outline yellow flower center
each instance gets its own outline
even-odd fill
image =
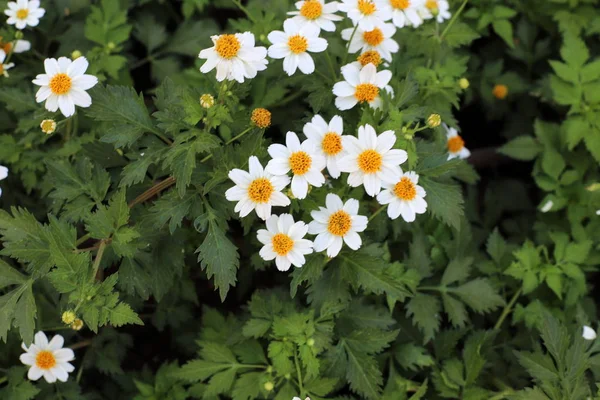
[[[0,63],[0,75],[3,75],[4,73],[4,65]]]
[[[363,83],[365,84],[360,84],[356,86],[355,96],[357,100],[361,103],[366,102],[370,102],[374,101],[377,97],[379,93],[379,88],[373,84],[367,83]]]
[[[464,146],[464,140],[458,135],[448,139],[447,145],[449,153],[455,153],[460,151]]]
[[[367,43],[372,46],[377,46],[381,44],[384,40],[384,36],[382,31],[378,28],[373,29],[373,30],[366,32],[363,33],[363,37],[366,43]]]
[[[12,43],[10,42],[2,43],[4,42],[0,41],[0,49],[4,50],[5,54],[9,54],[12,48]]]
[[[358,8],[361,13],[368,16],[369,15],[373,14],[376,10],[376,5],[370,0],[359,0],[358,3]]]
[[[312,164],[312,159],[306,152],[302,151],[298,151],[291,154],[289,161],[290,167],[294,175],[304,175],[310,168]]]
[[[54,132],[56,127],[56,124],[54,120],[43,120],[41,124],[41,129],[43,133],[49,134]]]
[[[501,100],[505,98],[508,94],[508,87],[505,85],[501,84],[497,84],[493,89],[492,93],[496,98]]]
[[[283,256],[289,253],[293,249],[294,242],[288,235],[281,233],[276,233],[272,238],[272,245],[274,250],[279,256]]]
[[[248,196],[253,203],[268,203],[274,190],[274,188],[269,179],[265,178],[257,178],[251,182],[247,190]]]
[[[342,150],[342,143],[341,136],[334,132],[327,132],[323,138],[322,143],[322,148],[324,153],[331,156],[340,153]]]
[[[322,4],[317,0],[306,0],[302,6],[300,10],[300,14],[306,18],[312,20],[314,20],[320,17],[322,13]]]
[[[437,0],[427,0],[425,4],[426,8],[430,10],[436,10],[438,9],[438,5]]]
[[[45,350],[39,352],[36,356],[36,358],[35,362],[37,367],[43,370],[48,370],[52,368],[56,365],[56,360],[53,353],[49,351]]]
[[[374,50],[370,50],[361,54],[357,59],[361,64],[363,66],[364,66],[370,63],[376,66],[380,65],[382,61],[380,54],[376,51]]]
[[[241,43],[234,34],[225,34],[220,36],[217,40],[215,44],[215,50],[221,57],[226,59],[230,59],[236,56],[241,48]]]
[[[271,123],[271,112],[264,108],[257,108],[253,110],[251,117],[251,121],[258,127],[263,129],[269,127]]]
[[[379,171],[382,164],[382,157],[380,153],[374,150],[370,149],[362,152],[358,157],[358,165],[361,170],[365,173],[371,174]]]
[[[402,177],[400,181],[395,185],[393,190],[396,196],[401,199],[408,201],[413,200],[416,196],[416,188],[414,184],[410,179],[406,177]]]
[[[331,215],[328,221],[328,225],[327,230],[333,235],[339,236],[343,236],[350,230],[352,225],[352,221],[350,216],[346,211],[340,210]]]
[[[27,18],[29,14],[29,10],[27,9],[18,9],[16,13],[16,17],[19,19],[25,19]]]
[[[72,84],[72,80],[67,74],[63,73],[59,73],[54,76],[50,81],[49,86],[52,92],[57,95],[62,95],[67,93],[70,91]]]
[[[404,10],[408,8],[410,5],[410,1],[408,0],[390,0],[390,2],[393,8],[398,9]]]
[[[290,36],[288,40],[288,46],[293,53],[295,54],[299,54],[305,52],[306,52],[308,45],[307,39],[303,36],[296,34],[297,35]]]

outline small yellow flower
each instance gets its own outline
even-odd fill
[[[506,85],[500,84],[496,84],[493,89],[492,94],[498,99],[502,100],[506,98],[508,94],[508,88]]]
[[[271,125],[271,112],[266,109],[262,108],[255,108],[252,113],[251,120],[258,128],[265,129]]]
[[[459,85],[461,89],[466,90],[468,87],[469,89],[470,84],[469,80],[465,78],[461,78],[459,81]]]
[[[74,60],[82,56],[82,55],[81,51],[77,50],[74,50],[71,54],[71,59]]]
[[[273,382],[266,382],[264,385],[264,389],[269,392],[273,390],[274,389],[274,385]]]
[[[73,311],[69,310],[70,311],[65,311],[62,315],[62,322],[68,325],[74,323],[77,318],[75,313]]]
[[[212,107],[215,103],[215,101],[214,97],[210,94],[202,94],[200,98],[200,103],[203,108],[208,109]]]
[[[56,129],[57,124],[56,123],[53,119],[46,119],[48,120],[43,120],[40,125],[42,132],[46,134],[52,134]]]
[[[435,128],[439,126],[440,126],[442,119],[441,121],[441,116],[438,114],[432,114],[428,117],[427,121],[427,125],[431,128]]]
[[[84,325],[83,321],[81,319],[77,318],[70,326],[73,330],[78,331],[82,329]]]

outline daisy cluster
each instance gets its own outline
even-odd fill
[[[28,27],[34,27],[38,25],[40,19],[45,15],[45,10],[40,7],[40,0],[19,0],[6,3],[8,8],[4,10],[4,14],[8,17],[7,22],[8,25],[14,25],[17,30],[21,31]],[[0,75],[8,78],[9,75],[7,71],[16,65],[9,62],[13,53],[22,53],[30,50],[31,46],[30,42],[19,38],[23,36],[22,32],[19,32],[12,41],[5,41],[5,38],[0,37]]]
[[[272,206],[283,207],[290,205],[289,195],[300,200],[307,198],[310,187],[322,187],[326,182],[325,169],[330,179],[339,179],[342,173],[347,173],[346,183],[351,187],[363,186],[366,193],[386,208],[390,219],[401,217],[408,223],[427,210],[426,191],[418,184],[419,176],[415,172],[402,170],[401,166],[408,158],[406,151],[394,148],[397,136],[393,130],[378,133],[373,126],[366,124],[358,128],[357,136],[343,134],[343,118],[337,114],[329,121],[316,114],[303,128],[304,141],[294,132],[287,132],[284,144],[273,144],[267,149],[271,158],[264,167],[255,156],[250,157],[248,172],[237,168],[228,173],[235,186],[226,191],[226,199],[237,202],[234,209],[242,218],[255,211],[258,217],[266,221],[266,228],[258,231],[257,238],[263,245],[259,255],[266,261],[275,260],[278,270],[287,271],[291,266],[302,267],[308,253],[325,251],[329,258],[337,256],[344,244],[355,251],[363,245],[359,233],[366,229],[369,219],[359,213],[359,202],[355,199],[342,200],[337,194],[329,193],[326,197],[325,206],[311,212],[312,222],[295,221],[291,214],[272,215]],[[329,42],[320,33],[336,31],[336,23],[345,19],[338,12],[344,12],[353,25],[341,31],[341,36],[347,43],[347,53],[359,53],[356,60],[340,68],[343,79],[332,87],[337,109],[344,111],[365,103],[374,108],[380,108],[383,101],[379,93],[383,90],[394,96],[389,84],[393,73],[377,67],[389,65],[400,46],[393,38],[398,29],[419,26],[426,20],[435,18],[439,23],[450,17],[448,2],[444,0],[348,0],[326,2],[322,0],[303,0],[295,4],[297,10],[287,13],[292,17],[284,21],[282,30],[274,30],[267,37],[272,45],[268,48],[256,45],[254,35],[249,32],[212,36],[213,47],[200,51],[199,58],[206,59],[200,70],[205,74],[216,68],[217,81],[232,80],[240,82],[253,78],[268,65],[267,57],[283,60],[283,71],[290,76],[296,73],[311,74],[316,70],[312,54],[326,52]],[[447,132],[449,159],[469,155],[457,131],[444,125]],[[312,240],[305,239],[306,234],[317,236]]]

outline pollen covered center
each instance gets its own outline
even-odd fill
[[[12,44],[13,43],[9,42],[4,43],[0,41],[0,49],[4,50],[5,54],[9,54],[12,48]]]
[[[384,40],[384,36],[382,31],[378,28],[363,33],[363,37],[366,43],[367,43],[371,46],[377,46],[381,44]]]
[[[257,178],[251,182],[248,188],[248,196],[253,202],[258,203],[266,203],[270,200],[271,196],[275,189],[269,179],[265,178]]]
[[[342,151],[342,143],[341,136],[334,132],[329,132],[324,135],[322,142],[322,148],[324,153],[331,156],[335,155]]]
[[[4,65],[0,63],[0,75],[3,75],[4,73]]]
[[[312,164],[312,159],[306,152],[302,151],[298,151],[291,154],[289,161],[290,167],[294,175],[303,175],[308,172]]]
[[[381,64],[382,60],[380,55],[377,51],[373,50],[369,50],[361,54],[357,59],[361,64],[363,66],[364,66],[370,63],[376,66],[378,66]]]
[[[72,79],[67,74],[63,73],[59,73],[54,76],[50,81],[49,86],[52,92],[57,95],[62,95],[67,93],[70,91],[72,84]]]
[[[361,13],[368,16],[369,15],[373,14],[376,10],[376,5],[370,0],[359,0],[358,3],[358,8]]]
[[[322,4],[317,0],[306,0],[302,6],[300,10],[300,14],[306,18],[312,20],[314,20],[320,17],[322,13]]]
[[[370,149],[362,152],[358,157],[358,165],[361,171],[369,174],[378,172],[380,170],[382,163],[382,157],[380,153],[374,150]]]
[[[233,34],[225,34],[220,36],[217,40],[215,44],[215,51],[223,58],[230,59],[236,56],[241,48],[241,44],[237,37]]]
[[[463,149],[464,145],[464,141],[461,137],[461,136],[457,135],[448,139],[447,145],[449,153],[454,153],[458,152]]]
[[[430,10],[437,10],[438,8],[437,0],[427,0],[425,4],[426,8]]]
[[[350,216],[346,211],[340,210],[331,215],[328,221],[328,225],[327,230],[333,235],[339,236],[343,236],[350,230],[352,225],[352,221]]]
[[[416,196],[416,188],[414,184],[410,179],[406,177],[402,177],[400,181],[395,185],[393,190],[396,196],[401,199],[408,201],[413,200]]]
[[[410,5],[410,0],[390,0],[390,2],[393,8],[398,9],[404,10],[408,8]]]
[[[276,233],[272,238],[272,245],[275,253],[276,253],[280,256],[284,256],[290,252],[293,248],[294,242],[288,235],[281,233]]]
[[[36,356],[36,366],[41,369],[43,370],[47,370],[53,368],[56,364],[56,360],[53,353],[49,351],[45,350],[39,352]]]
[[[27,9],[18,9],[16,13],[16,17],[19,19],[25,19],[27,18],[29,14],[29,10]]]
[[[371,102],[375,100],[379,94],[379,88],[373,84],[366,83],[356,85],[355,95],[356,99],[361,103],[366,102]]]
[[[288,40],[288,46],[291,52],[295,54],[299,54],[307,51],[308,45],[307,39],[303,36],[296,34],[297,35],[290,36]]]

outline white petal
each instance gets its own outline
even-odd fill
[[[338,195],[332,193],[328,193],[326,197],[326,205],[328,210],[332,211],[336,211],[342,209],[344,205],[341,199]]]
[[[40,379],[42,377],[43,373],[43,371],[41,369],[34,365],[29,370],[27,376],[28,379],[32,381],[36,381]]]
[[[344,236],[344,242],[353,250],[357,250],[361,247],[362,243],[362,241],[358,233],[354,232],[350,232]]]
[[[331,245],[334,241],[334,236],[333,236],[327,232],[318,235],[315,239],[314,244],[314,248],[315,252],[320,252],[326,249],[331,246]]]
[[[48,347],[48,341],[47,337],[44,332],[41,331],[36,333],[34,337],[34,341],[35,345],[39,347],[42,350],[46,350]]]
[[[293,216],[290,214],[281,214],[277,222],[278,232],[284,233],[287,234],[292,226],[293,226],[294,222]]]
[[[60,335],[56,334],[50,341],[48,347],[51,350],[58,350],[62,348],[64,344],[64,338]]]
[[[288,271],[291,265],[291,263],[287,256],[277,256],[276,259],[276,265],[279,271]]]
[[[252,180],[249,173],[245,171],[238,169],[234,169],[229,172],[228,176],[236,185],[240,185],[241,186],[246,187],[250,184]]]
[[[328,43],[326,39],[320,38],[312,38],[308,40],[308,46],[307,50],[310,52],[321,52],[326,50],[328,46]]]
[[[265,203],[261,204],[257,204],[255,207],[256,212],[257,216],[263,220],[266,220],[271,214],[271,204]]]
[[[342,74],[344,78],[350,85],[355,86],[356,86],[361,83],[360,78],[359,80],[360,71],[358,67],[356,65],[352,64],[348,64],[348,65],[342,67],[341,70]]]
[[[274,252],[271,244],[266,244],[268,245],[263,246],[259,252],[260,257],[266,261],[270,261],[276,258],[278,254]]]
[[[256,179],[258,177],[262,176],[264,171],[262,166],[259,160],[256,156],[252,156],[250,157],[249,158],[249,172],[252,179]]]
[[[75,359],[74,351],[72,349],[68,348],[63,348],[55,351],[54,350],[54,355],[58,363],[59,362],[66,362],[71,361]]]
[[[75,106],[73,101],[70,95],[60,95],[62,96],[58,96],[58,104],[61,112],[65,117],[69,117],[73,115],[75,112]]]
[[[73,79],[73,84],[74,88],[77,88],[81,90],[87,90],[95,86],[98,82],[98,78],[92,75],[85,74],[83,75],[77,76],[77,77]]]
[[[74,78],[83,75],[86,71],[89,65],[89,64],[86,58],[82,56],[73,61],[67,68],[66,73],[72,78]]]
[[[268,162],[266,167],[266,171],[274,175],[286,175],[290,170],[289,159],[285,158],[274,158]]]
[[[384,70],[377,73],[375,79],[373,83],[380,88],[383,88],[388,84],[392,77],[392,73],[388,70]],[[371,65],[373,64],[369,64],[367,65]]]
[[[271,196],[271,202],[273,206],[280,206],[284,207],[290,205],[290,200],[287,196],[280,192],[274,192]]]
[[[68,374],[66,370],[60,365],[57,365],[56,367],[51,370],[53,374],[57,379],[58,380],[62,382],[66,382],[68,379]]]
[[[52,77],[60,72],[57,60],[53,58],[48,58],[50,59],[45,59],[44,64],[46,74]]]
[[[84,91],[79,89],[73,88],[70,92],[69,96],[70,96],[74,104],[80,107],[85,108],[89,107],[92,103],[92,99],[88,93]]]
[[[25,365],[31,366],[35,365],[36,361],[34,356],[33,355],[28,353],[25,353],[20,355],[20,361]]]
[[[306,198],[308,191],[308,183],[305,177],[301,176],[295,175],[292,179],[291,189],[294,196],[298,199],[302,199]]]
[[[311,56],[307,53],[302,53],[298,55],[298,69],[305,74],[311,74],[313,73],[315,69],[315,65],[313,60]]]
[[[327,256],[331,258],[336,257],[339,253],[341,250],[343,244],[343,240],[342,237],[336,236],[335,236],[333,241],[327,250]]]
[[[353,215],[357,215],[358,213],[359,208],[359,204],[358,200],[354,199],[350,199],[348,200],[347,200],[343,207],[343,210],[347,212],[348,214]]]
[[[597,336],[597,335],[594,329],[588,326],[584,326],[583,329],[582,337],[587,340],[595,340]]]
[[[356,89],[347,82],[345,81],[341,81],[343,82],[338,82],[334,85],[332,90],[333,94],[337,96],[342,97],[354,96]]]
[[[301,145],[298,137],[296,133],[291,131],[288,131],[286,135],[286,145],[290,152],[296,152],[301,150]]]
[[[354,107],[358,102],[358,101],[355,96],[349,96],[345,97],[336,97],[335,102],[336,107],[341,111],[348,110]]]
[[[373,197],[375,196],[380,192],[381,188],[381,181],[377,176],[376,174],[365,174],[364,183],[365,190],[369,195]]]
[[[276,43],[269,47],[268,52],[269,57],[273,58],[274,59],[281,59],[286,57],[290,54],[290,50],[287,44],[288,43]]]
[[[396,136],[394,132],[390,130],[382,133],[378,136],[376,150],[381,153],[385,153],[389,150],[392,149],[396,141]]]
[[[52,372],[51,370],[44,370],[43,373],[44,378],[48,383],[52,383],[56,382],[56,377]]]
[[[290,76],[294,74],[298,68],[298,64],[299,60],[296,54],[290,54],[284,58],[283,64],[283,68],[286,73]]]

